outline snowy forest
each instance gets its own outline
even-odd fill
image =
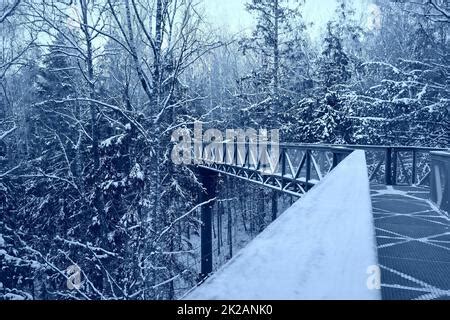
[[[174,165],[170,157],[173,146],[170,135],[177,128],[192,130],[195,122],[201,122],[204,128],[256,128],[279,129],[281,142],[413,146],[448,148],[450,140],[449,102],[450,98],[450,6],[449,0],[367,0],[367,12],[358,12],[353,1],[337,0],[332,19],[325,24],[318,37],[312,37],[303,0],[242,0],[253,19],[251,30],[236,33],[212,25],[205,19],[204,0],[0,0],[0,299],[63,299],[171,300],[180,298],[199,282],[201,185],[194,167]],[[293,199],[228,177],[221,177],[219,198],[214,208],[214,264],[217,269],[272,221]],[[75,265],[82,285],[68,286]]]

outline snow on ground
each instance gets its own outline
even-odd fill
[[[376,247],[368,178],[364,151],[355,151],[317,185],[290,208],[232,259],[201,285],[184,297],[189,300],[204,299],[240,299],[245,300],[254,299],[381,299],[380,290],[371,290],[367,288],[368,275],[367,270],[377,263]]]

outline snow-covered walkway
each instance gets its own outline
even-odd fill
[[[368,178],[364,151],[355,151],[317,185],[283,214],[245,248],[200,286],[187,295],[185,299],[351,299],[381,299],[380,290],[370,288],[367,284],[370,277],[366,272],[377,263],[376,246]]]

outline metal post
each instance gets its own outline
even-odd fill
[[[337,167],[339,163],[343,161],[347,156],[353,152],[353,150],[348,148],[338,147],[340,148],[334,148],[333,155],[333,160],[332,167],[333,169]]]
[[[385,179],[386,185],[392,185],[392,148],[387,148],[386,150],[385,169]]]
[[[397,162],[398,156],[398,152],[394,147],[392,157],[392,184],[393,186],[397,185],[397,166],[398,160]]]
[[[242,167],[249,169],[250,157],[250,141],[249,143],[245,143],[244,161],[244,166]]]
[[[309,189],[309,182],[311,178],[311,150],[306,150],[306,179],[305,190],[308,191]]]
[[[236,143],[232,144],[234,145],[234,152],[233,156],[234,160],[234,164],[232,165],[237,166],[238,166],[238,144]]]
[[[214,205],[214,201],[210,201],[209,203],[202,206],[201,209],[201,220],[202,224],[201,229],[201,269],[200,278],[205,279],[212,271],[213,262],[212,229],[212,210]],[[199,171],[202,184],[205,190],[201,192],[200,199],[201,203],[204,203],[214,198],[216,194],[216,189],[215,191],[217,174],[209,170],[200,168]]]
[[[336,152],[333,152],[333,160],[332,167],[333,169],[336,168],[339,162],[338,155]]]
[[[281,186],[281,190],[283,190],[285,186],[285,182],[286,166],[286,151],[283,147],[281,150]]]
[[[278,195],[276,190],[272,191],[271,205],[272,217],[272,221],[274,221],[277,219],[278,211]]]
[[[441,209],[448,214],[450,214],[450,152],[431,152],[431,168],[430,185],[431,189],[430,192],[431,200]]]
[[[412,157],[413,155],[412,164],[412,185],[415,185],[416,183],[416,173],[417,157],[416,150],[413,150],[413,152]]]
[[[222,159],[222,164],[226,164],[227,156],[227,143],[225,142],[223,142],[222,150],[223,150],[222,158],[221,161]]]

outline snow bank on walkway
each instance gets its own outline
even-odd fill
[[[207,299],[241,299],[245,300],[252,299],[380,299],[380,291],[367,289],[368,267],[377,265],[376,246],[368,178],[364,151],[355,151],[323,180],[290,208],[232,259],[200,286],[192,291],[184,298],[188,300]]]

